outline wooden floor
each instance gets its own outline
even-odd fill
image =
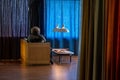
[[[77,65],[78,61],[77,63],[78,59],[77,56],[73,56],[72,58],[72,62],[70,63],[69,64],[69,59],[65,57],[61,58],[63,59],[61,63],[62,64],[58,63],[57,58],[54,59],[54,63],[53,65],[49,64],[51,65],[42,65],[26,66],[19,64],[21,63],[11,61],[9,62],[3,62],[5,61],[0,62],[0,80],[76,80],[77,74]]]

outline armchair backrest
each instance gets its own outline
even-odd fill
[[[38,43],[33,43],[27,42],[27,41],[22,39],[21,42],[21,57],[24,63],[29,64],[49,64],[50,62],[50,48],[51,50],[50,43],[48,42],[44,43],[40,43],[36,42]]]

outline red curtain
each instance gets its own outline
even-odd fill
[[[120,0],[119,0],[118,4],[119,2],[118,6],[119,4],[118,11],[118,26],[117,24],[118,28],[118,32],[117,35],[118,33],[117,40],[117,46],[116,59],[116,80],[120,80]]]
[[[106,1],[107,3],[106,2],[107,6],[106,4],[107,9],[106,7],[107,12],[107,16],[106,16],[108,21],[107,22],[107,26],[104,27],[108,27],[107,36],[107,45],[106,60],[106,80],[120,80],[120,68],[119,70],[120,66],[120,0],[108,0]]]

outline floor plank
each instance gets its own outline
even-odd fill
[[[68,58],[66,61],[65,59],[67,58],[63,57],[63,60],[61,64],[57,62],[57,58],[53,65],[41,65],[37,66],[39,65],[35,66],[36,65],[32,66],[24,66],[17,62],[9,61],[1,61],[0,64],[0,80],[76,80],[77,74],[77,63],[78,59],[77,56],[73,56],[72,58],[72,62],[70,64]]]

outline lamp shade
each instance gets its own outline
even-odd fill
[[[56,32],[68,32],[70,31],[66,28],[65,28],[64,24],[61,29],[60,27],[59,29],[58,24],[54,29],[53,31]]]
[[[59,32],[59,28],[60,29],[58,25],[52,30],[55,32]]]

